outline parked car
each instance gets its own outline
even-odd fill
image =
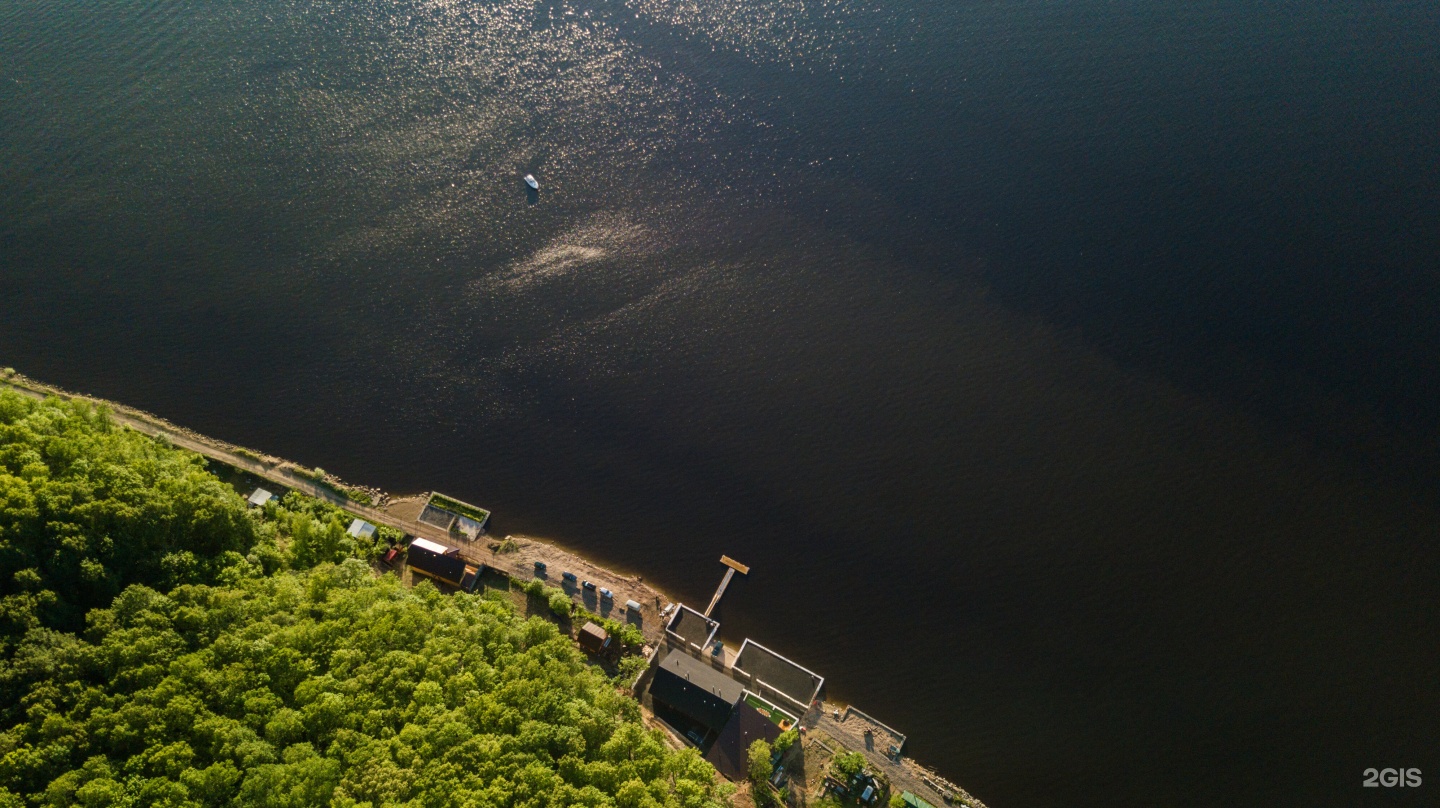
[[[599,594],[602,599],[613,599],[613,594],[610,589],[604,588],[599,588]]]
[[[595,591],[597,587],[595,583],[594,583],[587,580],[582,582],[582,589],[589,591]]]
[[[562,572],[562,579],[572,584],[578,583],[578,578],[574,573],[570,572]]]
[[[547,571],[547,566],[545,562],[541,561],[535,561],[534,564],[534,569],[537,574],[543,574]]]

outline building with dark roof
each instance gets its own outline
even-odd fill
[[[578,633],[577,638],[579,645],[586,651],[593,654],[600,654],[606,651],[610,643],[609,633],[593,622],[587,622]]]
[[[427,545],[436,546],[429,542],[422,543],[418,540],[411,544],[407,552],[407,562],[413,573],[425,576],[468,592],[473,591],[479,581],[480,567],[468,564],[454,551],[446,553],[437,553]]]
[[[824,678],[781,655],[747,638],[743,643],[733,665],[737,677],[746,683],[750,690],[764,695],[768,698],[781,697],[788,701],[800,716],[819,695],[824,684]]]
[[[703,749],[727,724],[736,705],[745,693],[742,685],[709,665],[680,651],[672,651],[660,663],[656,669],[649,691],[657,715],[673,725]]]
[[[757,739],[773,743],[782,733],[780,727],[757,709],[742,701],[732,712],[728,721],[704,757],[724,776],[733,781],[739,781],[748,778],[748,749]]]

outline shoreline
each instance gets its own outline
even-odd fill
[[[39,400],[49,396],[84,402],[108,410],[117,425],[146,434],[248,474],[328,502],[367,521],[459,547],[461,556],[520,583],[539,577],[554,585],[565,571],[614,591],[608,604],[587,590],[570,587],[588,612],[618,620],[617,608],[631,600],[641,604],[639,626],[646,641],[646,652],[652,668],[663,652],[681,650],[666,630],[662,609],[682,603],[637,575],[619,573],[555,542],[523,534],[504,536],[518,545],[516,550],[501,553],[498,541],[483,531],[471,541],[402,513],[425,495],[392,496],[380,489],[357,485],[279,457],[201,434],[146,411],[86,394],[77,393],[13,372],[0,373],[0,386]],[[813,731],[804,746],[814,743],[828,749],[819,736],[866,754],[871,764],[902,780],[922,783],[946,804],[986,808],[985,804],[948,779],[903,753],[904,736],[850,704],[817,700],[800,722]],[[893,759],[875,750],[872,737],[884,734],[901,738],[902,754]],[[720,662],[733,662],[740,649],[724,644]],[[548,569],[537,577],[534,562],[543,561]]]

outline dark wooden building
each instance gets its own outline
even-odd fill
[[[407,549],[407,563],[414,574],[422,575],[466,592],[473,592],[479,583],[480,566],[470,564],[460,557],[457,550],[422,539],[416,538]]]
[[[605,630],[593,622],[587,622],[578,633],[578,642],[583,649],[592,654],[600,655],[607,654],[612,643],[611,639]]]
[[[704,757],[724,776],[735,782],[748,778],[748,749],[757,740],[764,740],[772,744],[783,732],[767,715],[742,701],[735,708],[726,724]]]
[[[649,690],[656,714],[676,728],[703,750],[717,737],[728,722],[737,702],[743,697],[744,689],[740,683],[716,670],[708,664],[677,650],[669,653],[658,666]]]

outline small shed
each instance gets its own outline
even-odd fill
[[[262,507],[266,504],[279,498],[276,495],[263,488],[257,488],[248,499],[249,504],[256,507]]]
[[[581,629],[578,635],[578,641],[582,648],[588,652],[594,654],[602,653],[610,643],[610,638],[605,630],[593,622],[587,622]]]
[[[376,531],[376,526],[363,520],[357,518],[352,521],[347,531],[350,536],[360,538],[368,538],[374,535]]]

